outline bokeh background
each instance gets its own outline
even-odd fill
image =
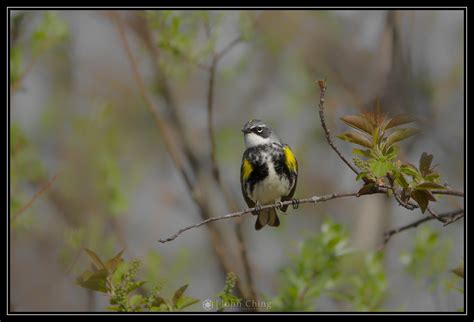
[[[462,191],[464,180],[464,18],[462,10],[344,11],[79,11],[10,11],[10,311],[104,311],[108,303],[106,296],[77,286],[74,279],[90,265],[82,247],[88,247],[107,259],[125,248],[124,258],[142,260],[141,276],[151,284],[161,284],[165,295],[187,282],[189,294],[200,300],[213,297],[224,288],[225,262],[244,281],[245,276],[239,240],[244,244],[256,293],[278,307],[278,297],[288,290],[284,269],[292,266],[304,240],[320,234],[322,222],[328,218],[348,232],[351,249],[373,253],[383,241],[383,232],[427,216],[398,206],[395,201],[382,195],[334,200],[316,205],[303,205],[281,217],[282,227],[255,232],[253,216],[245,216],[240,224],[233,219],[187,231],[170,243],[163,244],[156,242],[209,215],[218,216],[246,206],[241,196],[239,178],[241,157],[244,149],[241,126],[252,117],[266,120],[295,151],[300,170],[296,197],[358,190],[361,184],[328,146],[316,112],[320,93],[315,80],[327,78],[326,119],[332,134],[348,130],[338,117],[370,109],[377,97],[388,114],[409,113],[418,117],[422,134],[401,143],[400,160],[416,164],[422,152],[432,153],[443,181]],[[449,270],[462,263],[464,251],[464,220],[445,227],[435,220],[392,237],[382,253],[381,303],[365,309],[392,311],[450,311],[463,310],[463,285]],[[351,311],[363,308],[322,295],[315,295],[305,310],[328,311]],[[209,67],[222,50],[214,71],[212,116],[215,153],[221,185],[214,180],[209,131]],[[463,198],[443,197],[433,208],[441,212],[463,206]],[[177,148],[182,169],[176,168],[165,141]],[[51,179],[52,183],[24,212],[18,213]],[[171,136],[164,140],[155,116],[162,119]],[[351,144],[335,139],[342,152],[350,158]],[[182,171],[190,177],[195,191],[191,194]],[[433,237],[430,245],[423,244],[423,233]],[[188,310],[202,311],[200,302]],[[137,66],[134,72],[130,61],[130,52]],[[135,71],[139,72],[144,82],[137,81]]]

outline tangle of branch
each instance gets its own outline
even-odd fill
[[[386,245],[393,235],[394,235],[411,228],[414,228],[425,222],[430,221],[438,218],[434,217],[426,217],[421,219],[420,219],[409,224],[387,231],[384,235],[384,242],[380,248],[382,248]],[[464,209],[457,210],[438,215],[439,220],[443,220],[445,226],[454,222],[465,216],[464,215]]]

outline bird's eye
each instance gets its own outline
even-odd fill
[[[263,130],[262,127],[257,127],[256,130],[258,133],[262,133]]]

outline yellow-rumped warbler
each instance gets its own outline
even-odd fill
[[[293,200],[293,205],[296,209],[297,205],[296,199],[292,199],[296,188],[298,169],[298,165],[295,157],[289,146],[282,143],[271,127],[260,120],[250,120],[244,126],[242,130],[246,147],[243,155],[241,169],[241,187],[244,198],[248,206],[258,208],[252,213],[258,216],[255,225],[255,229],[259,230],[266,225],[277,227],[280,223],[275,208],[259,210],[262,205],[290,200]],[[286,212],[288,205],[279,207],[280,211]]]

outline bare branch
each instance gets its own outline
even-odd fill
[[[197,224],[185,227],[181,229],[173,235],[165,239],[160,239],[159,242],[164,243],[171,241],[177,238],[179,235],[188,230],[202,226],[211,222],[238,217],[241,217],[254,211],[255,211],[255,208],[250,208],[245,210],[228,214],[223,216],[209,218]],[[305,204],[309,203],[313,204],[339,198],[348,197],[359,197],[358,192],[353,192],[349,193],[337,193],[329,194],[321,196],[314,196],[309,198],[299,199],[295,200],[300,204]],[[276,208],[287,205],[290,205],[295,201],[289,200],[284,202],[266,205],[262,206],[260,210],[272,208]],[[386,193],[383,191],[377,191],[373,193]]]
[[[238,37],[233,40],[221,51],[215,55],[215,59],[217,62],[221,60],[231,49],[242,41],[242,36],[239,35]]]
[[[450,189],[441,190],[430,190],[432,194],[450,195],[455,196],[464,197],[464,193],[465,192],[456,190]]]
[[[208,122],[208,134],[211,146],[210,151],[210,155],[212,170],[212,174],[217,184],[224,195],[225,200],[228,206],[229,211],[236,211],[238,210],[236,202],[225,186],[222,181],[218,164],[214,129],[213,122],[215,80],[219,61],[236,45],[242,40],[241,35],[239,37],[230,42],[221,52],[217,53],[213,52],[211,65],[208,70],[209,74],[209,78],[207,98]],[[238,250],[242,260],[245,277],[247,284],[242,289],[242,280],[238,280],[238,286],[244,294],[244,298],[249,299],[254,301],[258,301],[258,297],[253,280],[253,274],[251,268],[250,261],[248,257],[241,223],[241,219],[238,219],[234,228],[238,244]],[[209,23],[205,23],[205,28],[208,39],[210,36],[210,28]]]
[[[203,202],[197,198],[194,189],[194,185],[190,177],[183,166],[177,144],[173,144],[173,138],[171,134],[169,126],[161,116],[153,101],[142,76],[139,70],[138,65],[133,55],[126,36],[124,27],[119,14],[115,10],[112,15],[116,22],[120,37],[140,90],[146,102],[146,107],[154,117],[155,122],[162,135],[165,146],[171,157],[177,169],[181,174],[190,193],[189,194],[198,208],[201,218],[209,218],[209,210]],[[232,271],[232,264],[230,260],[226,255],[227,253],[225,247],[222,242],[222,237],[219,231],[211,225],[209,228],[209,232],[213,247],[216,253],[221,267],[224,272]]]
[[[208,87],[207,100],[208,134],[210,142],[210,154],[212,169],[212,173],[214,178],[216,182],[220,183],[220,173],[218,167],[216,153],[216,145],[215,140],[213,123],[212,121],[214,101],[214,83],[217,65],[217,60],[214,55],[209,71],[209,80]]]
[[[35,193],[28,203],[27,203],[21,208],[12,216],[12,220],[14,221],[23,213],[30,208],[37,199],[43,194],[48,191],[60,174],[60,172],[59,172],[54,175],[54,176],[50,178],[46,184]]]
[[[139,70],[138,65],[134,57],[127,39],[126,36],[123,24],[117,12],[114,12],[114,16],[117,24],[119,34],[134,75],[142,95],[146,102],[146,106],[150,113],[154,116],[155,122],[163,137],[163,140],[168,151],[175,165],[181,173],[188,186],[192,186],[191,179],[184,169],[176,145],[173,144],[171,134],[167,124],[158,112],[156,107],[148,91],[144,80]]]
[[[434,217],[425,217],[425,218],[418,220],[406,225],[389,231],[384,233],[384,241],[380,248],[384,248],[393,235],[397,234],[408,229],[417,227],[421,224],[432,220],[437,218]],[[438,215],[438,217],[444,220],[445,225],[452,223],[458,220],[464,216],[464,209],[457,210]]]
[[[320,89],[319,112],[321,124],[323,129],[325,133],[326,138],[329,144],[341,159],[354,173],[359,174],[359,172],[352,163],[347,160],[337,148],[333,142],[331,137],[330,132],[326,125],[325,120],[324,109],[325,95],[327,87],[327,83],[326,80],[318,80],[318,84]]]

